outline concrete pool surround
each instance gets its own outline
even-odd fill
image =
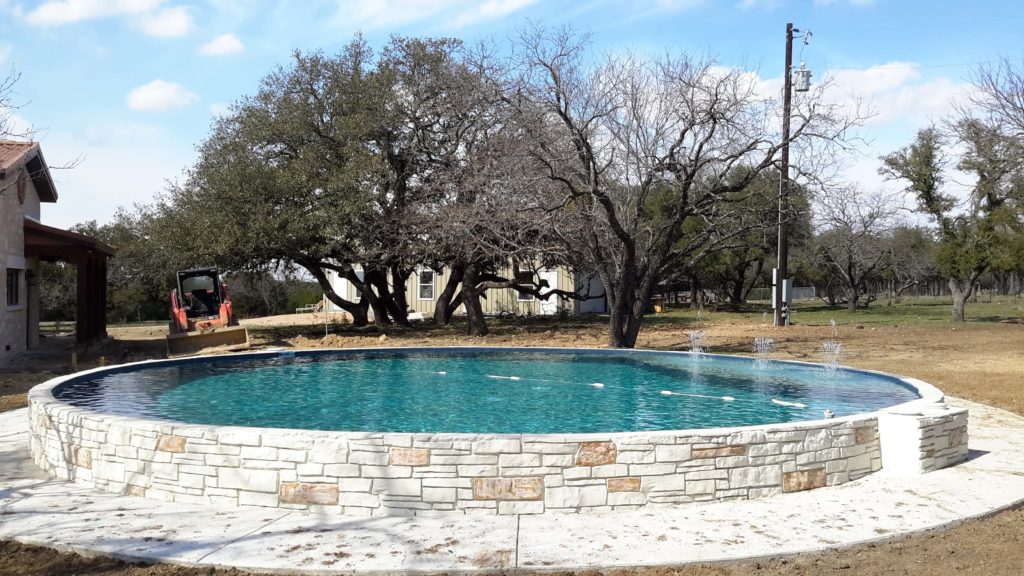
[[[967,410],[949,410],[940,391],[921,380],[903,378],[900,383],[917,391],[922,398],[875,412],[828,419],[742,427],[689,430],[572,434],[506,434],[346,432],[201,425],[104,414],[56,400],[52,391],[65,382],[108,373],[198,360],[147,361],[50,379],[29,392],[29,448],[33,459],[47,474],[110,492],[183,503],[313,510],[348,516],[404,516],[468,514],[506,515],[650,510],[695,502],[757,498],[844,484],[886,468],[888,473],[917,474],[950,466],[967,457]],[[297,353],[273,351],[232,355],[232,359],[290,357]],[[342,353],[404,351],[411,349],[372,348],[330,351]],[[510,350],[475,347],[471,350]]]

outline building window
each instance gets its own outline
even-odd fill
[[[7,306],[16,306],[20,304],[20,295],[19,291],[20,285],[20,277],[21,271],[20,269],[8,268],[6,271],[6,300]]]
[[[434,292],[435,272],[432,270],[426,270],[418,272],[418,296],[419,300],[434,300]]]
[[[517,273],[516,280],[517,284],[533,287],[533,273],[529,271],[521,271]],[[517,301],[524,302],[534,301],[534,295],[517,291]]]
[[[357,304],[361,302],[362,298],[362,292],[360,288],[354,284],[352,284],[355,291],[354,295],[353,302]],[[360,270],[356,270],[355,274],[360,283],[363,283],[365,278],[364,271]]]

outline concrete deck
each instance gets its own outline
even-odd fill
[[[684,505],[673,509],[628,513],[527,516],[465,516],[349,519],[308,512],[273,509],[200,507],[103,493],[70,483],[46,478],[28,458],[26,409],[0,414],[0,539],[141,561],[238,568],[279,573],[378,573],[460,571],[468,572],[518,568],[543,570],[671,565],[797,554],[848,546],[944,527],[1024,503],[1024,417],[978,404],[952,399],[951,405],[970,408],[970,459],[959,466],[920,476],[900,477],[881,472],[845,485],[756,500]]]

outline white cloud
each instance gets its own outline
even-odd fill
[[[457,29],[478,22],[501,18],[535,3],[536,0],[490,0],[475,8],[464,12],[455,19],[454,25]]]
[[[340,0],[337,18],[341,23],[355,27],[368,29],[393,26],[420,20],[434,16],[441,12],[464,3],[459,0],[365,0],[355,3],[344,0]]]
[[[226,115],[230,110],[230,105],[220,102],[216,102],[211,104],[209,108],[210,110],[211,116],[218,117]]]
[[[958,82],[944,77],[923,79],[920,69],[916,64],[905,62],[891,62],[861,70],[838,70],[830,74],[834,85],[830,90],[830,97],[836,101],[852,104],[859,97],[871,108],[873,114],[867,123],[871,125],[899,123],[922,126],[951,112],[955,101],[962,98],[969,89],[969,84]]]
[[[180,84],[164,81],[159,79],[133,89],[128,95],[127,100],[128,105],[132,110],[147,111],[164,111],[187,106],[199,100],[199,96],[189,91]]]
[[[13,52],[13,47],[9,45],[4,44],[0,44],[0,64],[4,64],[6,62]]]
[[[171,38],[184,36],[190,32],[193,25],[192,17],[187,7],[172,7],[142,16],[140,20],[140,26],[147,35],[163,38]]]
[[[244,52],[245,46],[241,40],[233,33],[228,33],[219,36],[202,45],[199,50],[200,54],[208,56],[220,56],[238,54]]]
[[[107,17],[127,15],[136,15],[150,12],[159,7],[163,0],[54,0],[44,3],[28,13],[25,18],[30,24],[44,26],[52,26],[68,24],[87,20]]]

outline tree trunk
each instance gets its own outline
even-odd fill
[[[371,299],[370,304],[374,307],[375,323],[379,326],[383,326],[389,323],[393,319],[397,324],[409,326],[407,308],[400,306],[393,296],[392,288],[388,281],[388,274],[386,269],[374,267],[365,273],[366,284],[375,288],[376,299]],[[378,314],[378,309],[383,310],[384,314]],[[383,323],[377,319],[383,315]],[[404,280],[396,280],[396,284],[400,282],[404,283]]]
[[[297,262],[314,276],[321,288],[325,296],[329,300],[336,305],[352,316],[352,321],[353,325],[358,327],[365,326],[368,322],[365,302],[361,305],[344,299],[335,292],[323,270],[314,264],[310,263]]]
[[[464,266],[460,264],[457,264],[452,267],[450,276],[444,288],[436,300],[433,321],[434,325],[445,326],[449,324],[453,313],[457,306],[455,299],[459,284],[462,282]]]
[[[391,266],[392,292],[396,311],[401,311],[400,315],[392,314],[396,321],[405,326],[411,326],[408,318],[409,306],[407,292],[407,281],[413,272],[413,270],[403,268],[397,265]]]
[[[754,288],[763,270],[764,264],[764,259],[758,259],[755,263],[755,270],[750,283],[744,290],[742,298],[742,302],[746,302],[749,297],[750,293]]]
[[[465,269],[463,278],[462,301],[466,311],[468,323],[468,334],[472,336],[486,336],[489,332],[481,303],[481,294],[477,286],[479,282],[479,273],[475,264],[469,264]]]
[[[965,282],[963,280],[949,279],[949,286],[952,297],[952,320],[955,322],[965,322],[965,311],[966,305],[973,291],[974,285],[973,281]]]

